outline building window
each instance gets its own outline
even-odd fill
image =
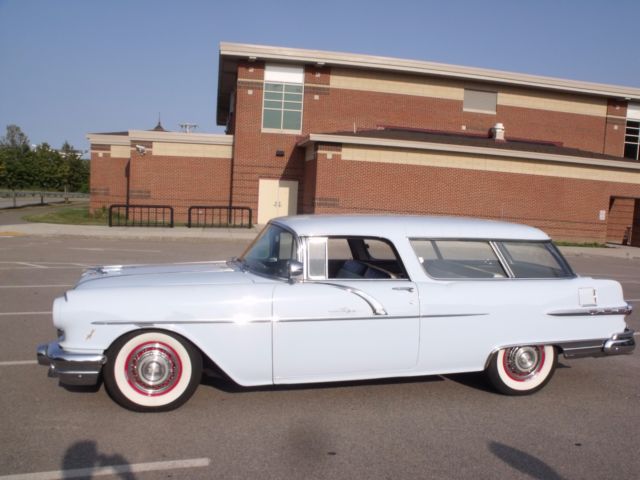
[[[480,113],[492,114],[496,114],[497,96],[497,92],[484,91],[469,89],[465,89],[464,94],[463,109],[464,111]]]
[[[302,126],[303,99],[304,89],[304,72],[302,67],[295,67],[280,65],[271,65],[267,64],[265,71],[262,130],[270,131],[300,133]]]
[[[640,130],[640,121],[627,120],[625,135],[624,152],[624,157],[635,160],[639,160]]]

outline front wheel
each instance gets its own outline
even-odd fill
[[[557,362],[557,355],[554,347],[547,345],[529,345],[525,346],[518,346],[502,349],[493,355],[486,371],[487,377],[496,390],[506,395],[524,395],[533,393],[541,389],[552,378]]]
[[[107,352],[107,362],[104,368],[104,384],[111,397],[122,406],[131,410],[143,412],[172,410],[182,405],[192,396],[200,382],[202,369],[202,358],[197,349],[187,341],[172,334],[159,331],[130,332],[116,341]]]

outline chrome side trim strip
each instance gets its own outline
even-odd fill
[[[632,308],[628,303],[623,306],[611,307],[601,307],[581,309],[577,309],[559,310],[547,312],[547,315],[556,316],[576,316],[599,315],[628,315],[632,312]]]
[[[238,319],[220,319],[216,320],[203,320],[171,321],[97,321],[90,323],[93,325],[131,325],[142,326],[165,325],[173,325],[177,324],[184,325],[213,324],[241,324],[264,323],[270,323],[272,319],[250,319],[246,320]]]
[[[353,294],[363,299],[369,306],[374,314],[375,315],[388,315],[387,311],[381,303],[370,295],[365,292],[354,287],[349,286],[330,282],[314,282],[316,283],[335,287],[343,290]]]
[[[295,322],[336,321],[354,321],[371,320],[388,319],[411,319],[434,318],[449,318],[479,316],[485,316],[489,313],[456,313],[452,314],[411,315],[397,315],[391,316],[387,315],[343,317],[297,317],[278,319],[234,320],[229,319],[209,320],[169,321],[98,321],[90,323],[93,325],[128,325],[143,326],[166,325],[174,325],[178,324],[183,325],[214,324],[261,324],[274,322],[278,323]]]

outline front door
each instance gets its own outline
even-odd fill
[[[273,357],[274,383],[317,382],[391,376],[416,367],[419,348],[419,304],[416,284],[407,280],[387,280],[373,279],[351,280],[333,279],[326,282],[306,282],[278,285],[274,291],[273,308]]]
[[[259,179],[258,224],[265,224],[273,218],[281,216],[294,215],[297,213],[298,182],[290,180],[268,179]]]

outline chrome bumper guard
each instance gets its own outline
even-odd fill
[[[37,358],[39,365],[49,366],[48,377],[57,377],[62,385],[75,386],[89,386],[97,384],[102,367],[106,361],[106,356],[102,354],[86,354],[72,353],[64,351],[56,341],[38,345],[37,350]]]
[[[634,330],[625,329],[625,331],[614,335],[608,339],[604,339],[585,341],[568,342],[559,344],[565,358],[570,359],[574,358],[595,357],[628,354],[632,353],[635,348]]]

